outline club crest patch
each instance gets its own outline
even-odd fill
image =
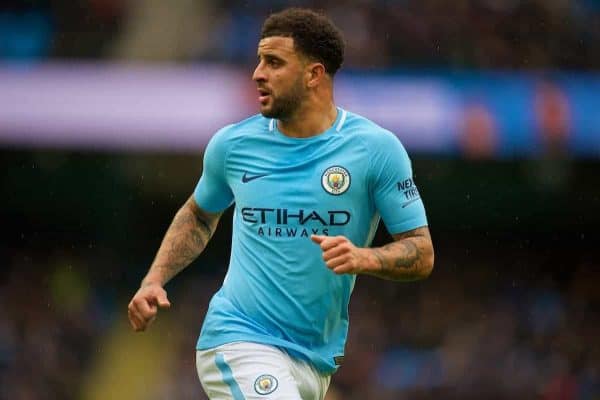
[[[333,195],[340,195],[347,191],[350,186],[351,181],[351,177],[349,171],[343,167],[339,166],[333,166],[326,169],[322,175],[322,179],[321,183],[324,190]]]
[[[274,376],[267,374],[263,374],[256,379],[254,384],[254,388],[257,393],[261,395],[266,395],[272,393],[277,389],[278,385],[278,381]]]

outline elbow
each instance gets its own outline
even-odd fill
[[[434,264],[434,252],[432,246],[427,253],[422,259],[420,271],[418,279],[424,279],[428,278],[431,274],[433,270]]]
[[[428,278],[432,271],[433,271],[434,265],[434,255],[433,250],[428,258],[427,256],[427,259],[425,263],[424,274],[423,279]]]

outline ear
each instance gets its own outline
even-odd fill
[[[326,73],[324,65],[321,63],[311,63],[306,66],[306,75],[307,79],[306,84],[308,88],[313,88],[319,85],[322,81]]]

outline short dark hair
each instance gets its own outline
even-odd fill
[[[323,64],[327,73],[332,76],[336,73],[343,63],[344,53],[344,40],[341,32],[327,16],[309,9],[297,8],[290,8],[270,15],[265,21],[262,28],[261,39],[275,36],[292,37],[295,49],[304,55]]]

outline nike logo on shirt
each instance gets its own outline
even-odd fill
[[[264,174],[252,175],[248,176],[246,171],[242,177],[242,183],[247,183],[253,180],[270,175],[268,174]]]
[[[421,197],[416,197],[418,198],[415,198],[406,202],[402,205],[402,208],[404,208],[416,201],[421,199],[419,198]]]

